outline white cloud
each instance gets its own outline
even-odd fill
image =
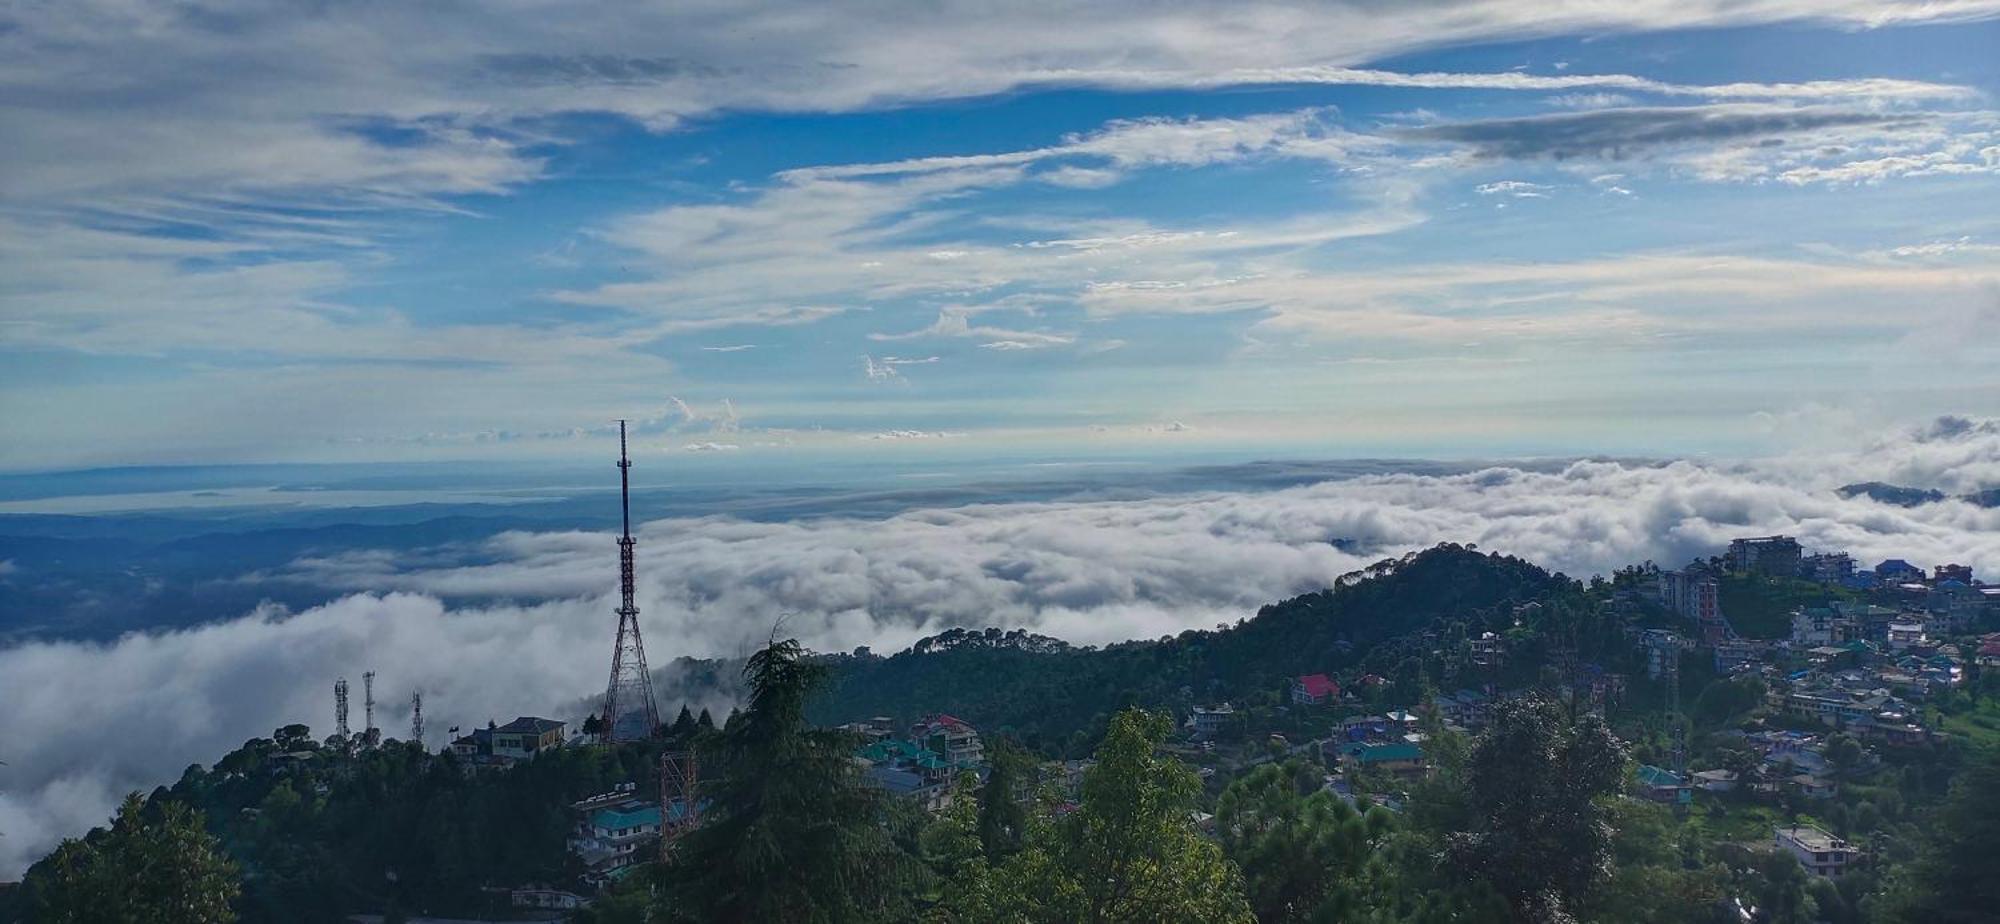
[[[1835,486],[1870,479],[1954,491],[2000,483],[2000,423],[1948,417],[1918,432],[1850,449],[1738,463],[1584,461],[1545,470],[1505,466],[1449,476],[1384,474],[1261,492],[1200,492],[1121,501],[1077,500],[918,509],[876,520],[838,516],[776,524],[717,517],[649,522],[639,530],[640,605],[653,660],[741,654],[768,632],[775,613],[811,647],[840,651],[863,643],[885,652],[950,626],[1020,626],[1086,644],[1152,637],[1250,616],[1260,604],[1317,588],[1374,559],[1442,541],[1472,542],[1579,576],[1649,559],[1668,565],[1717,552],[1733,536],[1787,532],[1814,549],[1846,549],[1865,561],[1965,562],[1988,576],[2000,571],[2000,511],[1953,502],[1908,509],[1837,497]],[[287,575],[354,595],[293,615],[268,610],[192,630],[133,634],[109,643],[28,644],[0,650],[0,736],[9,765],[0,799],[0,875],[14,874],[58,839],[105,817],[121,791],[169,781],[189,762],[213,760],[245,739],[302,720],[327,733],[332,679],[374,669],[390,692],[422,686],[432,728],[531,713],[576,719],[604,678],[616,564],[604,534],[582,532],[502,533],[475,548],[406,553],[358,551],[293,563]],[[395,693],[380,724],[392,733],[404,723]],[[884,439],[938,439],[935,433],[911,431]],[[1358,556],[1338,549],[1335,538],[1366,547]]]
[[[1485,196],[1503,195],[1518,198],[1543,198],[1553,188],[1545,185],[1516,180],[1501,180],[1482,184],[1474,188],[1476,193]]]

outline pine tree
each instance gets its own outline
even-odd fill
[[[796,640],[776,641],[750,657],[743,671],[751,691],[750,704],[723,732],[703,737],[705,781],[697,794],[706,804],[704,825],[684,838],[667,875],[674,901],[668,912],[701,921],[846,922],[907,917],[907,877],[917,875],[915,860],[889,839],[883,793],[864,784],[850,755],[851,740],[843,733],[809,728],[805,720],[805,702],[824,677],[824,667],[805,658]]]

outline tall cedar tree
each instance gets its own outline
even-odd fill
[[[1248,924],[1254,920],[1243,896],[1241,874],[1216,845],[1195,831],[1191,817],[1201,785],[1192,770],[1177,760],[1154,753],[1172,727],[1167,717],[1133,709],[1117,713],[1083,781],[1081,806],[1049,824],[1033,824],[1024,848],[996,868],[977,858],[964,864],[926,920],[964,924],[1005,921],[1027,924],[1193,921]]]
[[[1474,747],[1469,764],[1470,803],[1475,811],[1474,829],[1452,837],[1452,853],[1461,864],[1480,873],[1507,900],[1517,921],[1558,922],[1573,920],[1571,909],[1609,874],[1613,833],[1599,799],[1617,792],[1623,778],[1626,755],[1621,744],[1596,716],[1574,716],[1558,704],[1538,696],[1496,704],[1489,728]]]
[[[1380,807],[1370,808],[1365,816],[1318,785],[1320,777],[1300,764],[1265,763],[1230,784],[1219,799],[1216,816],[1217,831],[1225,853],[1243,869],[1249,901],[1260,922],[1355,920],[1363,916],[1370,883],[1365,881],[1366,867],[1393,825],[1391,814]]]
[[[885,826],[886,806],[881,792],[865,785],[851,757],[852,738],[844,733],[809,728],[803,715],[807,699],[823,678],[823,666],[805,659],[796,640],[775,641],[750,657],[744,669],[751,704],[722,730],[701,740],[706,780],[696,794],[704,803],[705,824],[685,838],[666,874],[672,913],[703,922],[845,922],[908,918],[905,888],[915,860],[893,843]]]
[[[166,801],[149,810],[135,792],[127,796],[108,831],[95,831],[84,840],[65,840],[30,883],[33,921],[63,924],[211,924],[236,920],[231,905],[241,891],[236,868],[205,828],[201,813],[180,802]]]
[[[1885,894],[1886,919],[1901,922],[1938,922],[1942,924],[2000,924],[2000,819],[2000,800],[1993,795],[2000,790],[2000,747],[1988,746],[1957,774],[1944,804],[1935,812],[1916,861],[1897,872]]]
[[[1028,826],[1027,809],[1021,800],[1021,770],[1028,757],[1003,742],[997,741],[989,750],[990,768],[978,796],[977,832],[984,854],[989,862],[999,864],[1019,850]]]

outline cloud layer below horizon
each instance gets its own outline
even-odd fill
[[[1945,419],[1915,434],[1879,441],[1858,451],[1732,463],[1579,461],[1549,471],[1500,466],[1458,475],[1381,474],[1262,492],[1191,493],[1136,500],[1006,503],[914,510],[876,520],[835,516],[776,524],[716,517],[648,522],[639,535],[642,619],[652,660],[742,655],[777,624],[819,651],[867,645],[885,653],[951,626],[1022,627],[1085,644],[1154,637],[1246,618],[1261,604],[1318,588],[1373,560],[1444,541],[1469,542],[1579,576],[1649,560],[1669,565],[1718,552],[1733,536],[1783,532],[1813,549],[1845,549],[1866,563],[1897,556],[1925,565],[1960,561],[1989,576],[2000,572],[2000,511],[1952,501],[1908,509],[1837,496],[1834,487],[1863,479],[1959,491],[2000,484],[2000,422]],[[245,739],[297,720],[328,730],[331,680],[373,668],[381,679],[380,727],[402,728],[409,689],[423,688],[433,729],[525,714],[573,711],[602,684],[615,574],[610,536],[587,532],[513,533],[470,547],[355,552],[292,563],[284,576],[316,582],[345,597],[294,615],[268,610],[190,630],[132,635],[109,644],[37,643],[0,651],[0,741],[10,744],[0,801],[0,875],[13,875],[63,837],[100,822],[122,791],[170,782],[188,762],[210,762]],[[663,674],[666,709],[679,702],[671,665]]]

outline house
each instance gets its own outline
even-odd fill
[[[531,758],[541,751],[559,748],[564,743],[564,722],[534,717],[521,717],[490,731],[492,753],[496,756],[517,759]]]
[[[473,732],[453,740],[450,747],[453,753],[463,759],[492,754],[492,728],[475,728]]]
[[[555,910],[575,910],[583,908],[588,902],[585,898],[574,893],[558,889],[530,887],[512,889],[509,894],[511,907],[522,909]]]
[[[1844,840],[1814,826],[1791,825],[1774,828],[1776,848],[1792,855],[1810,874],[1824,878],[1837,878],[1861,856],[1861,851],[1851,846]]]
[[[1807,799],[1825,799],[1832,798],[1837,792],[1837,784],[1831,778],[1818,776],[1807,773],[1799,773],[1789,778],[1788,783]]]
[[[1236,712],[1228,702],[1208,707],[1198,706],[1193,708],[1189,721],[1194,737],[1202,739],[1214,739],[1229,730],[1236,720]]]
[[[1340,692],[1339,685],[1324,673],[1299,676],[1292,681],[1291,696],[1294,703],[1302,705],[1322,705],[1338,697]]]
[[[1687,781],[1672,771],[1652,765],[1641,765],[1637,771],[1638,783],[1644,795],[1652,801],[1668,804],[1685,803],[1691,800],[1691,787]]]
[[[1723,768],[1696,772],[1692,775],[1694,786],[1699,789],[1712,792],[1731,792],[1737,787],[1738,773]]]
[[[923,743],[933,751],[943,755],[955,769],[970,769],[983,764],[983,744],[976,730],[966,722],[947,714],[935,714],[924,718],[913,725],[911,731],[912,739]]]
[[[1954,580],[1962,584],[1969,585],[1973,583],[1973,569],[1969,566],[1953,563],[1934,566],[1933,581],[1940,583],[1949,580]]]
[[[1344,741],[1384,740],[1399,736],[1402,732],[1388,717],[1379,715],[1365,715],[1363,716],[1352,716],[1342,719],[1340,725],[1340,738]]]
[[[1435,708],[1446,721],[1468,728],[1474,728],[1484,725],[1490,709],[1489,698],[1484,694],[1468,689],[1463,689],[1454,693],[1437,695],[1434,700]]]
[[[1873,569],[1877,581],[1884,585],[1915,581],[1920,582],[1926,578],[1923,570],[1901,559],[1890,559],[1880,563]]]
[[[1976,652],[1977,663],[1983,668],[2000,667],[2000,633],[1995,633],[1982,637],[1980,644]]]
[[[1923,624],[1919,622],[1898,622],[1890,624],[1887,636],[1887,641],[1890,648],[1898,651],[1926,643],[1927,639]]]
[[[1425,755],[1419,746],[1406,742],[1362,742],[1347,743],[1338,747],[1336,753],[1339,764],[1360,769],[1378,769],[1400,777],[1421,777],[1428,773]]]

